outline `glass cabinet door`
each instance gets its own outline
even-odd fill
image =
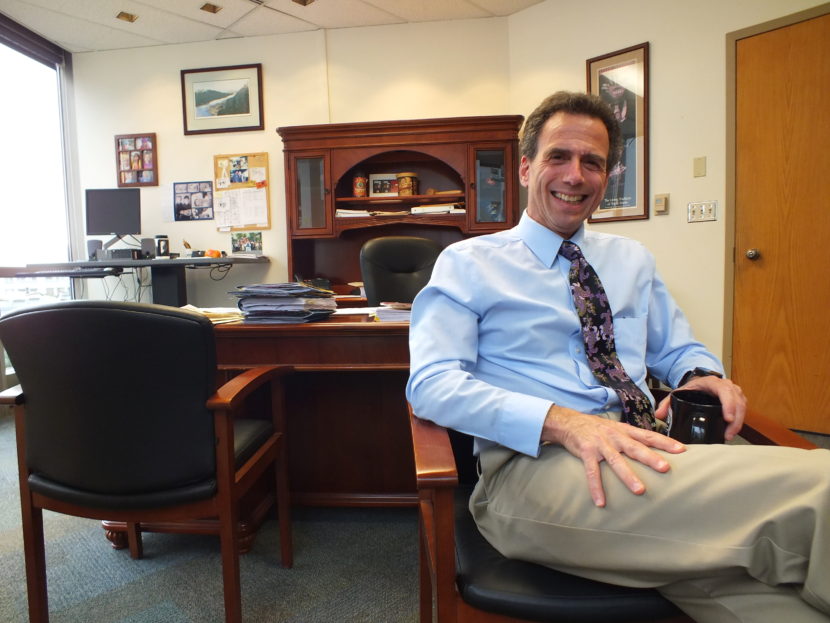
[[[314,155],[306,157],[296,157],[294,161],[296,216],[295,226],[297,230],[328,230],[330,225],[328,205],[329,197],[326,169],[326,157]]]
[[[506,158],[504,149],[491,148],[493,149],[475,149],[474,154],[475,176],[475,223],[507,223],[506,207],[507,193],[505,175]]]

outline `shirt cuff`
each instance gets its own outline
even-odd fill
[[[498,436],[499,443],[524,454],[535,457],[539,455],[542,429],[549,408],[553,404],[550,400],[524,394],[519,394],[509,402],[509,412],[502,418],[498,418],[500,425]]]

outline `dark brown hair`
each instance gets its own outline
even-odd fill
[[[606,127],[609,139],[609,152],[606,165],[606,171],[610,172],[620,159],[622,147],[622,139],[620,126],[610,106],[597,95],[578,92],[559,91],[545,98],[526,119],[519,135],[519,145],[520,155],[532,160],[536,156],[538,144],[538,137],[546,121],[558,112],[588,116],[600,120]]]

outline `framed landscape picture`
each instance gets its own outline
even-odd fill
[[[264,129],[262,83],[262,64],[257,64],[182,70],[181,79],[184,135],[212,133],[260,130]]]
[[[611,106],[621,126],[623,142],[621,160],[609,173],[608,188],[600,206],[589,218],[589,222],[600,222],[645,219],[649,217],[649,188],[648,179],[649,163],[648,118],[649,112],[648,89],[649,45],[648,42],[587,60],[587,72],[588,92],[598,95]]]

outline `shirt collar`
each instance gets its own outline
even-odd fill
[[[537,222],[524,211],[516,228],[518,234],[528,247],[545,266],[552,267],[557,257],[559,249],[564,238]],[[584,223],[569,239],[578,246],[582,246],[585,235]]]

